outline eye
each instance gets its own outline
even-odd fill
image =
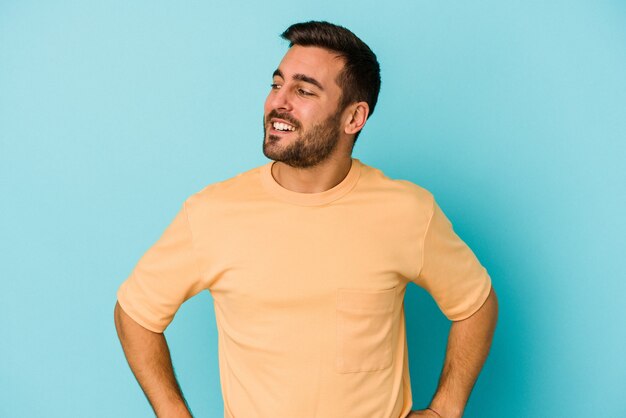
[[[301,88],[300,88],[296,91],[301,95],[306,96],[310,96],[315,95],[312,92],[305,90]]]
[[[277,83],[273,83],[271,84],[270,85],[271,89],[274,90],[280,89],[281,85]]]

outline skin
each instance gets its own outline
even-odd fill
[[[155,413],[159,418],[188,418],[192,417],[184,399],[173,370],[169,349],[164,335],[149,330],[140,325],[124,312],[120,305],[116,303],[114,311],[115,326],[123,349],[129,365]]]
[[[435,417],[439,416],[445,418],[458,418],[462,417],[464,409],[472,389],[486,359],[490,349],[496,325],[498,313],[498,304],[495,292],[492,287],[490,294],[481,308],[471,316],[464,320],[453,322],[449,332],[445,359],[437,390],[430,404],[431,410],[412,411],[407,418],[420,417]]]
[[[355,135],[363,128],[369,114],[369,105],[364,102],[353,103],[340,110],[341,89],[336,81],[344,65],[343,60],[333,53],[318,47],[293,46],[287,52],[274,75],[272,86],[264,105],[264,131],[263,148],[265,155],[274,160],[272,175],[281,186],[292,191],[303,193],[323,192],[337,185],[344,179],[351,167],[351,156]],[[469,318],[452,323],[450,330],[444,365],[437,390],[428,409],[411,412],[406,418],[425,417],[461,418],[474,384],[488,354],[496,324],[498,307],[494,289],[481,308]],[[114,312],[116,329],[130,367],[158,417],[192,417],[175,377],[167,344],[163,334],[147,330],[126,314],[118,303]],[[288,123],[296,128],[293,132],[279,132],[272,126],[275,120]]]
[[[369,113],[369,106],[365,101],[351,104],[341,111],[338,108],[342,92],[336,80],[343,68],[343,59],[325,49],[314,47],[304,47],[296,45],[290,48],[277,68],[281,75],[274,74],[273,86],[265,102],[264,109],[265,134],[264,139],[264,153],[276,161],[272,168],[272,173],[277,182],[285,188],[296,192],[307,193],[322,192],[335,186],[345,177],[351,167],[351,155],[355,134],[362,129]],[[336,118],[337,130],[336,145],[326,158],[309,167],[295,167],[282,161],[280,156],[304,138],[316,126],[329,122],[329,118]],[[287,115],[288,121],[293,121],[297,128],[295,132],[278,132],[272,128],[272,114]],[[335,138],[309,138],[309,141],[326,142]],[[303,75],[310,79],[316,80],[318,85],[303,80],[297,75]]]

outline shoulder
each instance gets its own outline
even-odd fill
[[[380,169],[362,163],[361,172],[360,187],[365,191],[380,198],[385,200],[390,203],[405,205],[421,211],[431,212],[434,204],[434,198],[431,192],[416,183],[407,180],[390,178]]]
[[[185,205],[188,210],[201,208],[221,202],[234,202],[248,198],[248,199],[255,194],[260,192],[260,172],[263,166],[258,166],[238,174],[230,178],[207,185],[204,188],[190,196],[185,201]]]

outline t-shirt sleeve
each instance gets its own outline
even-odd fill
[[[451,320],[456,321],[468,318],[482,306],[488,296],[491,289],[491,280],[486,270],[480,263],[470,248],[455,233],[451,224],[438,205],[434,202],[433,212],[423,241],[423,262],[416,283],[429,292],[445,315]]]
[[[139,260],[129,277],[122,284],[117,292],[118,301],[124,311],[139,324],[148,329],[155,332],[163,332],[172,320],[177,310],[183,302],[204,289],[204,285],[198,266],[194,251],[192,235],[185,205],[180,211],[158,240]]]

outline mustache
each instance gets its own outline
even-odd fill
[[[296,128],[300,128],[301,126],[300,122],[289,114],[285,113],[281,113],[275,110],[271,110],[273,111],[270,111],[265,120],[266,124],[269,123],[272,118],[275,118],[282,119],[294,126]]]

